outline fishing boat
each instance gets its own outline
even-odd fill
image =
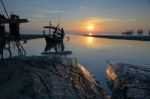
[[[52,26],[51,22],[50,21],[49,26],[44,26],[44,31],[43,32],[45,39],[47,43],[51,42],[52,43],[62,42],[64,38],[65,34],[64,29],[59,27],[59,23],[57,26]],[[47,34],[45,33],[45,29],[48,29],[49,30],[49,34]]]

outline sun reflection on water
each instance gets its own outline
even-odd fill
[[[94,38],[92,37],[88,37],[87,40],[88,43],[91,44],[93,43]]]

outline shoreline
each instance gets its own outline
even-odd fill
[[[26,56],[22,57],[16,57],[8,59],[3,60],[5,61],[0,61],[0,98],[3,99],[13,98],[16,99],[23,99],[38,98],[44,97],[44,99],[50,99],[48,98],[56,99],[60,98],[79,99],[77,98],[86,99],[124,99],[124,97],[132,98],[137,99],[136,97],[142,97],[145,95],[150,98],[149,91],[149,83],[146,83],[150,81],[149,75],[150,73],[150,68],[145,68],[145,67],[128,64],[120,63],[113,63],[109,62],[106,71],[106,77],[109,88],[112,89],[112,95],[108,95],[102,88],[100,83],[96,79],[88,70],[78,63],[76,59],[70,58],[55,57],[43,56]],[[135,90],[139,90],[139,93],[137,91]],[[144,93],[142,94],[138,94],[140,93]]]
[[[135,35],[131,36],[117,35],[83,35],[86,36],[100,38],[114,39],[123,40],[131,40],[144,41],[150,41],[150,36],[144,36],[146,35],[141,36],[137,36]]]
[[[19,39],[22,40],[29,40],[33,39],[44,38],[43,34],[20,34],[20,35]],[[9,35],[7,33],[5,36],[6,41],[7,40],[9,40]]]

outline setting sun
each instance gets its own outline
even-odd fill
[[[94,25],[89,25],[88,24],[87,29],[91,31],[94,30],[95,26],[94,28]]]

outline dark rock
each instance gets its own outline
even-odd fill
[[[146,67],[137,66],[128,64],[116,63],[109,63],[107,69],[106,73],[107,75],[108,84],[111,86],[112,90],[112,98],[115,99],[146,99],[150,99],[150,68],[144,68]]]
[[[77,63],[76,60],[69,58],[57,58],[53,59],[52,57],[40,56],[34,56],[32,57],[18,57],[11,59],[7,59],[2,62],[0,62],[0,99],[107,99],[109,98],[103,90],[90,73],[82,66]]]

